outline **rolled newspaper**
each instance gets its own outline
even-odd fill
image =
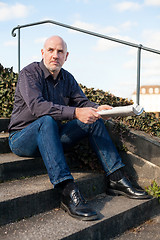
[[[143,113],[144,109],[143,107],[137,104],[137,105],[135,104],[126,106],[112,107],[114,108],[107,110],[102,110],[97,112],[101,115],[101,117],[105,119],[106,118],[110,117],[125,116],[130,116],[139,115]]]

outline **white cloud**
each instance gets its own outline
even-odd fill
[[[90,0],[75,0],[77,3],[84,3],[84,4],[88,4],[90,2]],[[65,0],[66,2],[72,2],[73,0]],[[92,1],[92,0],[91,1]]]
[[[112,36],[119,33],[122,30],[128,30],[135,26],[137,26],[137,22],[135,22],[127,21],[117,27],[109,25],[109,26],[104,27],[97,24],[93,24],[85,22],[79,20],[75,21],[72,25],[72,26],[83,29],[91,31],[96,32],[103,35],[108,35]],[[70,30],[68,31],[72,31],[74,30]],[[73,32],[77,33],[76,31]]]
[[[33,41],[37,44],[38,43],[39,43],[43,44],[47,38],[48,37],[41,37],[43,38],[38,38]]]
[[[29,12],[29,8],[31,7],[28,7],[22,4],[18,3],[14,4],[15,5],[10,5],[6,3],[2,2],[0,2],[0,21],[5,21],[18,18],[22,18],[27,16]]]
[[[122,30],[130,30],[132,27],[137,26],[137,22],[126,21],[126,23],[125,21],[122,25],[121,23],[121,26],[120,26]]]
[[[103,35],[107,34],[114,35],[112,34],[117,34],[119,31],[120,30],[116,27],[112,26],[108,26],[104,27],[100,26],[97,24],[93,24],[85,22],[79,20],[75,21],[72,25],[72,26],[86,30],[95,32]],[[77,33],[76,31],[70,30],[68,30],[72,32]]]
[[[119,31],[119,29],[113,26],[106,26],[108,27],[99,28],[101,27],[98,28],[100,33],[103,34],[117,34]]]
[[[158,54],[151,53],[147,51],[142,50],[141,53],[141,81],[143,81],[143,84],[160,84],[160,55]],[[137,52],[136,54],[135,50],[132,49],[127,53],[131,56],[132,56],[131,60],[127,61],[124,65],[125,68],[127,69],[131,69],[131,70],[135,69],[136,72],[137,66]]]
[[[83,29],[99,33],[100,34],[110,36],[114,38],[121,39],[125,41],[132,42],[136,42],[136,41],[127,36],[123,36],[119,35],[120,30],[122,30],[132,27],[130,26],[134,26],[138,23],[134,22],[128,21],[118,27],[110,26],[103,27],[97,24],[93,24],[77,20],[71,25],[82,29]],[[112,41],[101,38],[99,38],[94,49],[94,50],[99,51],[106,51],[116,47],[120,46],[120,44]],[[75,33],[77,33],[76,32],[72,30],[68,30]],[[98,32],[97,30],[98,28]]]
[[[94,49],[98,51],[107,51],[116,47],[122,46],[122,44],[108,40],[104,39],[99,39],[97,42],[97,44]],[[134,40],[127,36],[116,35],[112,38],[123,40],[127,42],[133,42],[131,43],[135,42]]]
[[[133,10],[139,10],[141,7],[142,6],[138,3],[130,1],[123,1],[123,2],[116,4],[115,7],[118,11],[122,11]]]
[[[84,22],[78,20],[74,22],[75,23],[71,25],[74,26],[78,28],[81,28],[87,30],[94,31],[96,29],[96,25]]]
[[[97,42],[97,43],[94,49],[97,51],[107,51],[116,47],[118,47],[118,43],[113,42],[105,39],[99,39]]]
[[[87,4],[91,1],[89,0],[76,0],[76,2],[81,2]]]
[[[17,46],[18,45],[17,40],[10,40],[12,41],[8,41],[4,42],[4,46]]]
[[[39,61],[40,60],[40,56],[36,55],[35,55],[31,57],[31,61]]]
[[[144,43],[147,47],[148,46],[152,48],[155,48],[159,50],[160,50],[160,32],[159,30],[155,31],[157,30],[144,30],[142,34],[144,38]]]
[[[160,6],[160,0],[145,0],[144,3],[145,4],[151,6]]]
[[[136,71],[137,65],[136,59],[130,59],[132,60],[128,61],[124,64],[124,68],[129,69],[135,69]]]

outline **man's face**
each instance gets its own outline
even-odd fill
[[[68,54],[67,49],[67,47],[64,41],[60,37],[56,36],[49,38],[45,43],[44,47],[41,51],[44,64],[48,70],[52,73],[53,77],[55,77],[55,79],[60,71],[60,70],[64,63],[67,59]]]

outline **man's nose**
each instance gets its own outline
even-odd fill
[[[56,51],[53,52],[53,57],[56,58],[58,58],[58,52]]]

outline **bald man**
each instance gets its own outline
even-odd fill
[[[100,106],[93,102],[89,101],[80,88],[73,76],[67,71],[62,68],[69,55],[65,41],[60,36],[52,36],[45,41],[42,51],[42,62],[34,62],[22,69],[19,76],[15,93],[15,101],[9,127],[9,144],[12,152],[20,156],[26,156],[30,157],[41,156],[43,160],[53,187],[58,188],[61,192],[61,208],[68,212],[73,217],[82,220],[94,220],[98,218],[97,212],[88,205],[80,193],[71,174],[64,155],[64,151],[72,147],[82,139],[88,137],[92,147],[104,169],[106,178],[106,186],[108,194],[120,194],[131,198],[140,199],[144,199],[149,197],[145,191],[141,190],[135,189],[127,178],[123,174],[121,170],[124,165],[115,147],[112,142],[98,111],[111,108],[111,106],[105,105]],[[62,124],[62,120],[68,120],[66,124]]]

